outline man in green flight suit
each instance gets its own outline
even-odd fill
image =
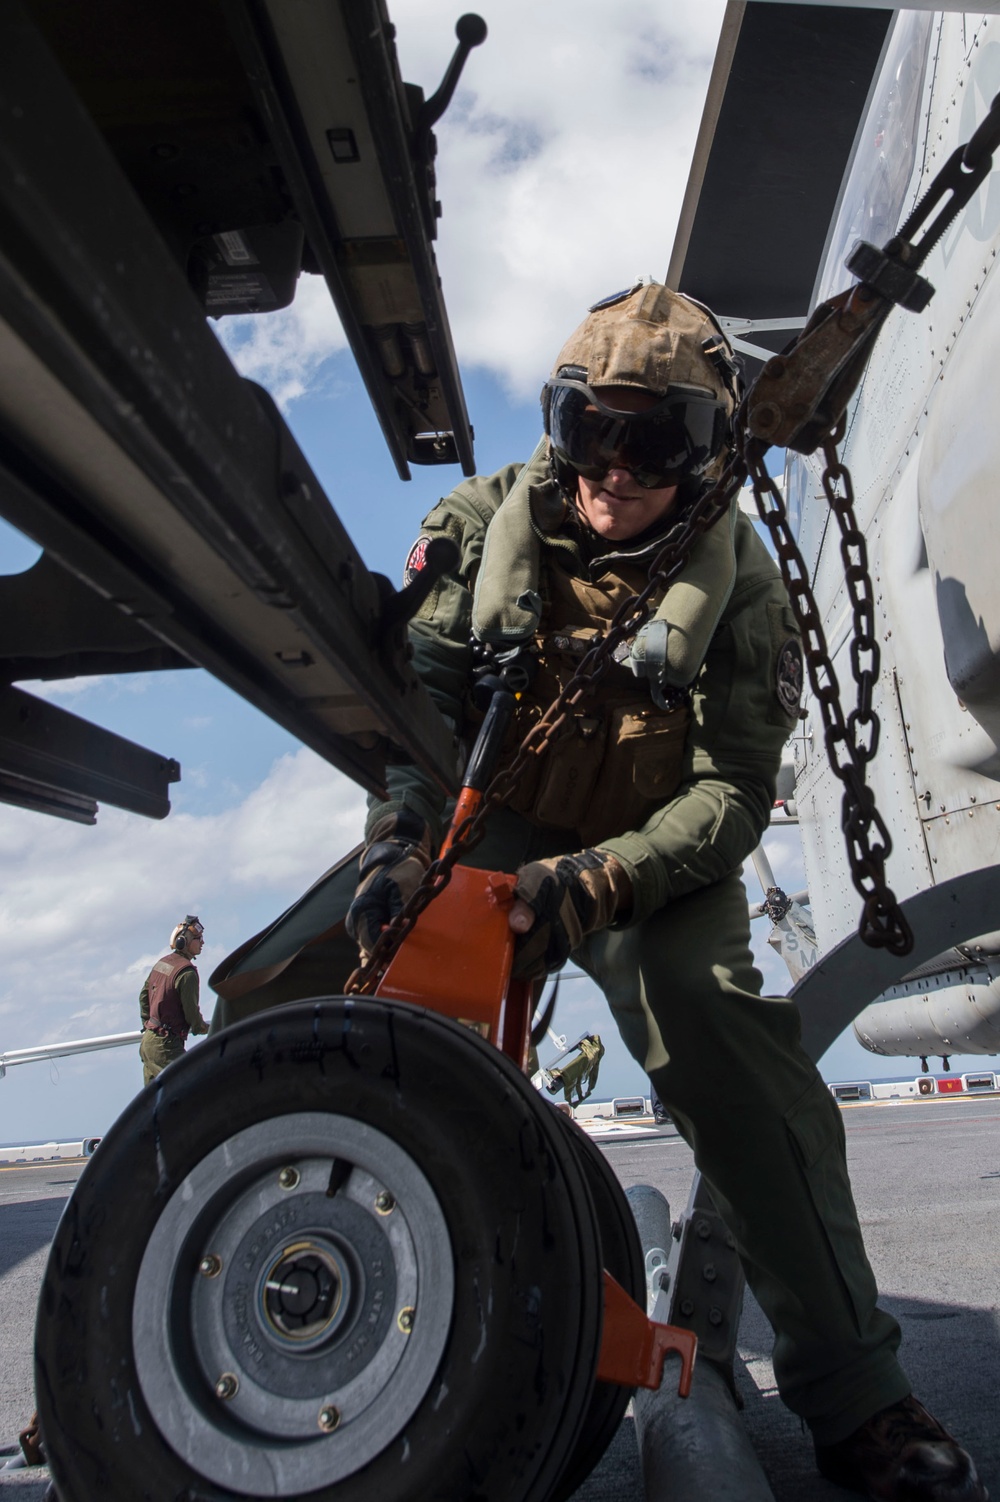
[[[603,989],[624,1039],[687,1141],[741,1252],[749,1283],[775,1330],[774,1367],[782,1398],[810,1427],[822,1473],[883,1502],[980,1502],[987,1498],[968,1455],[916,1401],[896,1357],[900,1327],[879,1307],[849,1185],[840,1112],[800,1044],[798,1009],[786,998],[764,997],[750,951],[748,906],[739,871],[769,822],[782,747],[797,718],[803,662],[797,627],[776,567],[734,498],[728,515],[697,542],[680,577],[652,603],[653,613],[491,823],[468,864],[518,873],[512,914],[518,973],[542,976],[572,957]],[[446,535],[458,545],[461,562],[433,590],[410,627],[416,667],[441,709],[468,744],[483,715],[474,690],[477,669],[505,670],[521,688],[510,750],[544,711],[621,603],[645,585],[650,561],[728,456],[737,390],[736,365],[719,326],[707,309],[653,282],[597,303],[563,349],[542,395],[546,438],[529,463],[466,482],[431,512],[407,560],[407,579],[421,569],[428,541]],[[364,955],[416,886],[442,836],[443,799],[413,768],[392,768],[387,801],[372,802],[349,929]]]
[[[197,916],[188,915],[171,932],[169,953],[156,962],[142,986],[139,1003],[143,1034],[140,1045],[144,1085],[149,1085],[165,1067],[183,1055],[189,1034],[207,1034],[209,1025],[202,1016],[199,1001],[199,978],[193,962],[202,951],[204,930]]]

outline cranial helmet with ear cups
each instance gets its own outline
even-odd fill
[[[203,926],[197,916],[188,914],[173,930],[170,937],[170,948],[180,954],[186,949],[189,937],[201,939],[204,933]]]

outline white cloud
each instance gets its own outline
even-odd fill
[[[561,344],[592,302],[643,274],[665,275],[724,8],[723,0],[636,0],[617,8],[601,0],[508,0],[483,10],[490,36],[471,54],[452,105],[436,127],[438,192],[443,208],[436,250],[460,364],[487,366],[521,399],[534,397]],[[320,278],[302,277],[294,305],[278,314],[222,321],[219,333],[243,373],[263,382],[284,406],[317,381],[323,360],[346,345]],[[444,0],[391,0],[402,76],[433,94],[454,49],[455,7]]]
[[[439,193],[444,209],[437,251],[460,360],[492,367],[519,398],[534,396],[565,338],[594,301],[647,273],[662,277],[666,271],[724,6],[714,3],[665,5],[638,0],[617,10],[597,0],[506,6],[487,16],[491,36],[469,59],[459,94],[437,129]],[[403,72],[430,89],[437,81],[442,33],[449,32],[443,8],[423,0],[404,0],[393,7]]]
[[[112,678],[105,674],[96,674],[89,677],[78,677],[70,679],[23,681],[18,686],[32,693],[35,697],[54,700],[62,698],[76,699],[95,688],[104,687],[113,682]]]
[[[0,938],[5,958],[0,997],[3,1048],[23,1047],[57,1039],[126,1030],[136,1026],[138,990],[150,965],[164,950],[172,926],[185,912],[197,912],[206,924],[208,941],[201,967],[203,978],[236,945],[278,913],[359,839],[364,809],[363,793],[306,748],[277,760],[266,779],[240,803],[213,815],[174,814],[159,824],[105,806],[96,828],[82,827],[15,809],[0,809],[0,862],[19,877],[0,895]]]
[[[764,837],[764,847],[775,877],[790,892],[804,888],[807,883],[798,826],[793,824],[783,827],[779,824],[771,827]]]
[[[316,379],[324,361],[348,345],[324,281],[319,276],[305,275],[300,278],[295,299],[289,307],[274,313],[223,319],[213,326],[241,374],[265,386],[282,409],[304,393]]]

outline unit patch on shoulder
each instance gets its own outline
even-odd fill
[[[798,638],[793,637],[786,640],[781,647],[777,656],[775,687],[778,700],[783,710],[791,716],[797,716],[800,708],[804,681],[803,656],[801,644]]]
[[[412,582],[425,566],[427,548],[432,539],[428,534],[421,534],[412,546],[405,563],[403,574],[403,583],[404,587]]]

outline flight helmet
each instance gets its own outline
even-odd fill
[[[643,489],[677,485],[690,494],[722,467],[732,445],[732,419],[740,394],[740,366],[714,315],[699,303],[656,282],[644,282],[596,303],[563,347],[540,396],[553,476],[564,492],[575,497],[578,476],[599,481],[615,463],[627,468]],[[642,412],[616,410],[606,390],[598,398],[594,388],[630,387],[653,393],[662,399]]]
[[[188,914],[173,930],[170,937],[170,948],[179,953],[185,953],[190,938],[203,939],[204,929],[199,919],[194,915]]]

